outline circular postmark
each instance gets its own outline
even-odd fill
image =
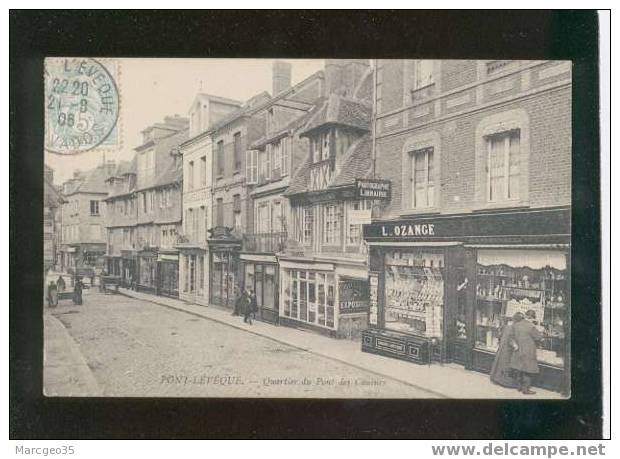
[[[93,149],[106,140],[115,127],[119,112],[119,99],[117,86],[113,78],[104,65],[91,58],[52,58],[45,61],[45,147],[47,151],[59,154],[76,154]]]

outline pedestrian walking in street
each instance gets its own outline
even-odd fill
[[[82,297],[83,284],[82,283],[81,277],[78,277],[75,282],[73,296],[73,300],[74,304],[78,305],[82,305],[83,302]]]
[[[490,378],[493,383],[506,387],[513,388],[517,388],[518,384],[514,376],[514,371],[510,365],[512,356],[517,347],[514,336],[513,323],[514,321],[523,319],[523,313],[517,312],[512,319],[512,322],[506,322],[502,328],[500,334],[499,346],[491,369]]]
[[[56,284],[53,280],[49,282],[48,289],[48,306],[51,307],[56,307],[58,304],[58,289]]]
[[[245,291],[242,291],[239,287],[235,286],[235,296],[234,309],[232,315],[234,316],[238,316],[242,314],[244,310],[244,306],[243,304],[246,300],[246,298]]]
[[[247,289],[245,293],[246,299],[245,301],[244,322],[248,323],[252,326],[252,317],[254,317],[258,309],[256,297],[254,293],[251,289]]]
[[[518,318],[513,325],[514,340],[518,349],[511,356],[510,366],[518,373],[519,389],[524,395],[536,394],[530,388],[533,377],[539,373],[538,363],[536,353],[536,342],[541,340],[542,336],[535,326],[531,321],[535,320],[536,316],[535,311],[529,310],[525,313],[525,318]]]
[[[57,284],[58,292],[61,293],[65,291],[66,289],[66,284],[64,278],[60,274],[56,283]]]

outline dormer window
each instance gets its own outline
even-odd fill
[[[330,158],[329,131],[326,131],[315,137],[311,138],[311,147],[313,163],[321,162]]]

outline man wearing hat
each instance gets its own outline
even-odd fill
[[[539,371],[536,353],[536,341],[542,340],[542,336],[531,321],[536,320],[536,313],[532,310],[527,310],[524,319],[522,314],[515,314],[513,329],[513,338],[516,345],[516,349],[511,356],[510,366],[518,375],[519,390],[525,395],[536,394],[530,388],[532,379]]]

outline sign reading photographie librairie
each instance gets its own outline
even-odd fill
[[[362,199],[385,200],[391,200],[391,183],[389,180],[371,179],[356,179],[355,183],[357,198]]]

